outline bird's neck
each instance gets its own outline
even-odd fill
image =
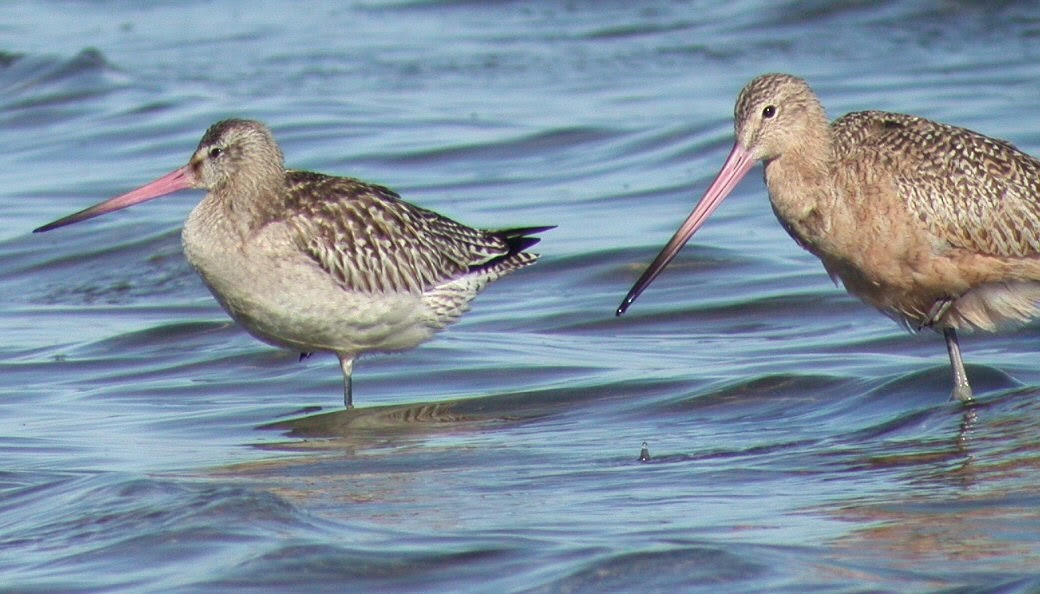
[[[205,205],[206,215],[215,227],[220,227],[224,233],[230,233],[243,240],[260,228],[277,217],[277,213],[284,212],[286,196],[284,175],[265,178],[255,177],[245,177],[233,180],[208,194],[200,206]]]
[[[828,238],[836,216],[841,215],[836,211],[833,189],[833,149],[829,126],[825,125],[806,132],[806,136],[798,146],[765,163],[765,176],[771,203],[776,216],[787,231],[801,246],[817,255],[826,250]]]

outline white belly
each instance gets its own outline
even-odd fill
[[[420,295],[408,293],[362,293],[346,290],[305,254],[297,249],[280,226],[271,224],[261,233],[240,242],[235,234],[218,230],[195,209],[186,222],[182,236],[186,257],[228,314],[257,338],[274,345],[304,352],[325,351],[356,354],[368,351],[395,351],[411,348],[430,338],[439,326]]]

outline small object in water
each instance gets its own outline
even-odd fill
[[[642,444],[641,449],[639,456],[639,461],[644,462],[650,461],[651,457],[649,451],[647,442],[644,441]]]

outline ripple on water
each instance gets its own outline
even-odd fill
[[[91,113],[90,102],[126,85],[128,80],[97,48],[87,48],[70,58],[4,53],[0,63],[0,124],[15,129],[31,129],[60,120]]]
[[[732,102],[745,81],[766,70],[807,75],[833,115],[869,107],[913,112],[982,130],[1036,152],[1036,7],[1028,3],[779,3],[753,2],[681,3],[315,3],[306,10],[258,10],[245,3],[26,3],[13,0],[0,65],[0,302],[1,491],[0,566],[8,587],[27,590],[254,591],[371,589],[460,591],[684,590],[739,591],[1037,589],[1038,330],[962,340],[979,401],[969,408],[950,401],[947,356],[937,335],[910,336],[842,291],[775,223],[761,181],[752,175],[625,317],[612,315],[622,297],[715,174],[732,140]],[[29,235],[38,225],[128,189],[183,162],[208,124],[234,114],[271,122],[292,166],[362,177],[399,189],[408,200],[481,226],[558,224],[538,247],[541,263],[491,285],[460,323],[412,352],[362,359],[355,374],[358,410],[341,411],[341,376],[331,355],[303,360],[260,344],[231,324],[181,257],[177,230],[195,197],[151,204],[54,235]]]
[[[7,490],[4,500],[5,517],[2,544],[8,552],[18,551],[18,561],[5,562],[5,573],[44,587],[67,591],[87,591],[123,587],[157,580],[171,585],[193,580],[212,572],[222,573],[228,560],[246,557],[272,535],[307,527],[309,522],[283,500],[262,491],[233,487],[175,482],[107,473],[66,477],[39,484]],[[178,576],[179,571],[155,572],[155,567],[169,566],[170,560],[192,563],[197,577]],[[221,561],[213,559],[218,550]]]

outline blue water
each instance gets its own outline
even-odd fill
[[[0,20],[0,486],[0,590],[26,592],[516,591],[521,592],[1040,591],[1040,323],[1008,334],[961,338],[979,403],[971,408],[949,402],[949,364],[939,336],[910,335],[831,284],[818,262],[788,239],[770,212],[760,174],[751,174],[668,270],[620,320],[613,309],[716,173],[732,141],[732,103],[745,81],[765,71],[786,71],[808,78],[833,116],[868,107],[911,112],[976,129],[1040,154],[1040,9],[1027,3],[921,2],[454,2],[37,2],[10,0]],[[232,116],[262,119],[273,128],[291,166],[359,177],[391,186],[414,202],[475,226],[559,225],[539,243],[540,263],[492,284],[462,321],[415,351],[360,359],[354,374],[356,411],[342,412],[339,368],[328,354],[304,360],[256,342],[228,320],[181,256],[178,229],[199,194],[186,193],[41,236],[30,229],[133,187],[184,164],[208,124]],[[643,441],[652,459],[638,461]]]

